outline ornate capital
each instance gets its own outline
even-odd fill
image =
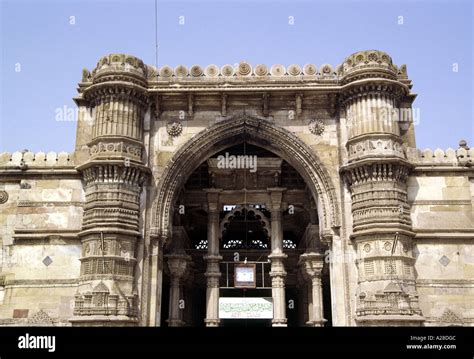
[[[165,256],[167,259],[168,265],[170,272],[171,276],[179,280],[185,275],[188,268],[188,265],[191,259],[190,257],[186,255],[176,254],[171,254]]]
[[[324,261],[324,255],[317,253],[305,253],[300,256],[299,264],[302,271],[303,275],[311,280],[315,280],[320,279],[323,267]]]

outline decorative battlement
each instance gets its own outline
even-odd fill
[[[350,80],[354,80],[366,77],[367,72],[372,75],[375,72],[378,76],[395,80],[399,78],[407,79],[406,65],[401,65],[400,69],[393,65],[391,57],[387,53],[376,50],[369,50],[367,51],[362,51],[352,54],[344,60],[343,64],[339,66],[337,72],[338,76],[343,77],[345,81]]]
[[[455,150],[451,148],[444,150],[438,148],[433,151],[432,149],[426,149],[422,150],[418,149],[407,149],[407,156],[409,161],[416,165],[442,166],[444,165],[470,167],[474,165],[474,148],[466,148],[460,147],[459,149]]]
[[[74,154],[65,152],[47,152],[49,153],[39,152],[35,153],[28,151],[17,151],[12,153],[8,152],[0,152],[0,168],[15,168],[25,170],[32,167],[36,168],[55,167],[55,168],[62,167],[69,167],[73,168],[75,166],[74,162]]]
[[[108,75],[129,74],[135,77],[145,78],[149,81],[160,81],[173,82],[183,80],[200,81],[217,81],[221,79],[229,80],[233,79],[248,80],[252,79],[260,81],[266,79],[291,81],[292,80],[342,80],[346,81],[362,73],[376,73],[378,77],[383,77],[395,80],[400,79],[407,79],[406,66],[402,64],[399,68],[393,64],[390,56],[384,52],[376,50],[369,50],[355,53],[346,58],[343,63],[335,67],[329,64],[323,64],[318,67],[316,64],[307,64],[303,66],[296,64],[292,64],[286,67],[281,64],[275,64],[271,66],[260,64],[253,66],[245,60],[235,65],[227,64],[220,67],[213,64],[203,67],[199,65],[188,67],[184,65],[179,65],[173,68],[167,65],[157,68],[153,66],[144,64],[142,60],[130,55],[122,54],[111,54],[101,58],[91,73],[87,69],[83,70],[82,83],[99,82]]]
[[[83,70],[83,75],[82,82],[92,82],[90,81],[98,82],[101,78],[110,74],[114,74],[121,73],[128,74],[134,77],[145,78],[149,75],[149,68],[144,64],[142,60],[134,56],[122,54],[110,54],[101,58],[92,72],[90,72],[86,69]]]

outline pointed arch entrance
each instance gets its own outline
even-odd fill
[[[241,114],[217,123],[199,133],[178,150],[170,160],[161,177],[153,204],[150,237],[160,243],[169,243],[173,235],[173,216],[178,195],[187,180],[200,164],[217,153],[242,142],[248,143],[268,150],[281,158],[295,169],[303,178],[318,208],[319,222],[319,235],[327,239],[331,236],[333,229],[339,226],[339,211],[337,198],[334,186],[328,173],[313,150],[295,135],[287,130],[265,119],[245,114]],[[273,297],[279,299],[274,303],[275,323],[283,323],[284,289],[277,289],[286,274],[283,264],[286,256],[283,252],[281,223],[279,219],[280,204],[277,209],[272,209],[272,223],[271,227],[272,247],[271,255],[272,269],[270,273],[272,277]],[[210,241],[206,258],[207,262],[208,293],[206,299],[208,307],[206,322],[210,325],[217,324],[217,308],[209,308],[209,302],[216,303],[216,298],[219,287],[219,245]],[[216,208],[218,201],[209,204],[208,211],[209,218],[208,233],[213,233],[216,238],[219,231],[218,209]],[[270,189],[271,203],[281,201],[280,188]],[[321,258],[301,258],[305,260],[301,267],[311,267],[314,260],[321,261]],[[208,195],[213,198],[218,197],[218,191],[211,188]]]
[[[174,208],[173,203],[177,193],[189,176],[201,163],[214,154],[240,141],[243,134],[249,143],[264,147],[287,161],[302,175],[309,187],[313,196],[321,207],[321,233],[330,235],[332,227],[339,227],[340,217],[338,204],[335,188],[327,171],[315,152],[294,134],[283,128],[276,125],[264,118],[244,114],[240,115],[221,121],[199,133],[177,151],[171,159],[160,179],[156,198],[153,205],[152,220],[152,236],[166,241],[172,231],[171,220]]]

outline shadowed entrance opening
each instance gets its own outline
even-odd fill
[[[330,325],[330,314],[329,271],[323,260],[323,254],[327,248],[320,240],[319,217],[317,207],[307,183],[297,170],[281,157],[264,147],[246,142],[245,136],[240,136],[240,141],[232,144],[203,161],[185,181],[174,204],[173,227],[173,237],[165,249],[162,318],[169,318],[164,325],[181,326],[202,326],[211,323],[220,326],[265,326],[278,325],[299,326]],[[316,282],[308,273],[308,259],[303,255],[309,253],[316,255],[311,260],[321,266],[315,275],[319,278],[319,296],[314,296]],[[250,282],[243,286],[239,283],[240,267],[246,267]],[[319,322],[315,324],[313,310],[321,310]],[[255,160],[255,166],[244,161],[250,157]],[[209,258],[214,253],[218,257],[213,263]],[[214,288],[215,297],[209,294],[210,288]],[[317,300],[319,305],[314,305],[313,300]],[[242,161],[240,166],[237,159]]]

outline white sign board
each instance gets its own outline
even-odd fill
[[[273,319],[273,305],[272,298],[254,297],[249,297],[245,298],[239,297],[221,297],[219,300],[219,319]]]

